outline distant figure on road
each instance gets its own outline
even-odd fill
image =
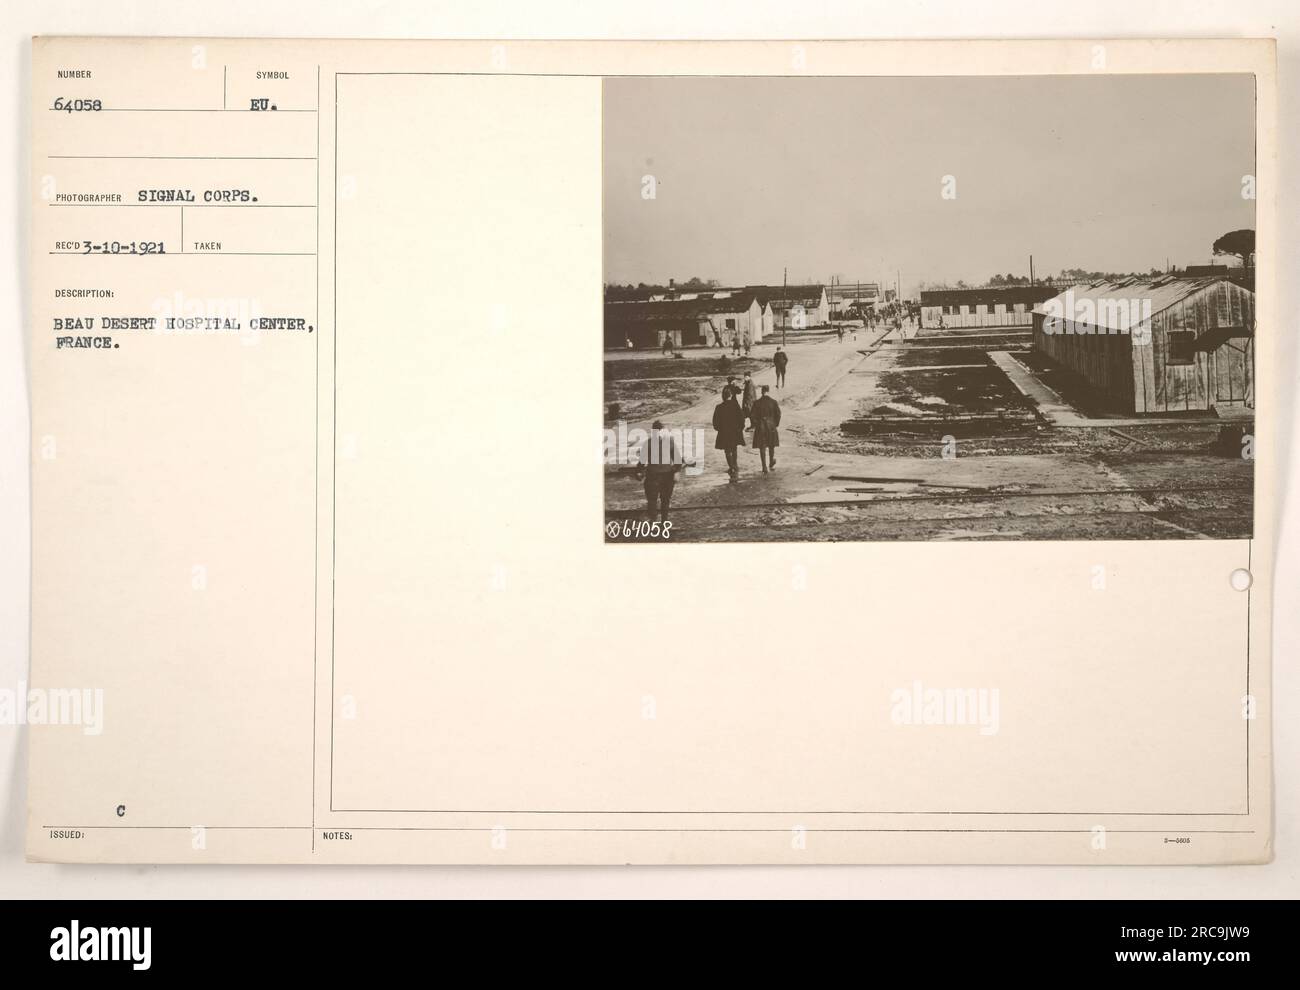
[[[752,341],[750,336],[747,332],[744,337],[743,344],[744,353],[747,357],[751,351]]]
[[[737,483],[739,470],[737,448],[745,446],[743,427],[744,423],[744,414],[733,393],[724,388],[722,401],[715,407],[712,423],[717,435],[714,448],[724,451],[728,468],[730,483]]]
[[[741,337],[739,331],[735,331],[732,336],[732,353],[739,356],[741,352]]]
[[[769,386],[763,385],[761,389],[762,395],[754,402],[751,415],[754,429],[753,436],[753,446],[759,450],[763,473],[775,467],[775,447],[779,445],[778,427],[781,419],[781,410],[778,402],[769,395]]]
[[[633,349],[634,345],[632,340],[630,337],[626,337],[625,344],[627,349]]]
[[[671,336],[667,334],[665,334],[661,349],[661,353],[666,354],[671,354],[673,350],[673,342]]]
[[[757,392],[750,372],[745,372],[742,393],[742,409],[747,422],[750,418],[750,413],[756,399]]]
[[[788,356],[780,346],[773,356],[773,360],[776,377],[776,383],[779,388],[783,388],[785,384],[786,371],[789,361]]]
[[[663,421],[655,420],[652,425],[651,433],[638,452],[636,477],[640,479],[644,475],[644,488],[648,509],[648,520],[653,521],[657,511],[662,522],[667,522],[670,500],[674,488],[676,471],[683,464],[682,455],[673,436],[665,430]]]

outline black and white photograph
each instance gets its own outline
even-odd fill
[[[1255,80],[1246,74],[1102,74],[1029,77],[769,77],[607,78],[604,83],[604,462],[607,542],[1248,539],[1253,533],[1255,366]]]
[[[325,977],[337,984],[409,968],[406,930],[456,943],[485,916],[450,901],[624,901],[635,911],[687,902],[851,900],[858,933],[935,981],[991,973],[1263,976],[1288,960],[1283,904],[1300,894],[1298,691],[1300,545],[1295,261],[1300,233],[1280,206],[1300,200],[1300,4],[1042,0],[662,3],[232,0],[16,0],[6,6],[11,94],[1,109],[8,181],[0,432],[0,948],[18,979]],[[511,940],[519,957],[562,938],[543,923]]]

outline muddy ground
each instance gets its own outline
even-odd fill
[[[904,332],[860,332],[858,340],[809,335],[790,342],[791,384],[774,394],[784,409],[777,469],[763,475],[754,449],[742,448],[740,482],[728,484],[719,452],[707,449],[696,476],[681,478],[673,498],[674,539],[691,541],[1063,539],[1156,539],[1243,538],[1253,527],[1253,465],[1223,440],[1226,424],[1205,413],[1170,423],[1065,426],[1044,416],[988,357],[994,350],[1010,350],[1065,398],[1076,386],[1025,350],[1025,333],[922,335]],[[706,423],[726,373],[710,373],[688,387],[667,381],[680,362],[641,362],[623,375],[663,383],[643,406],[685,425]],[[613,466],[606,473],[607,520],[645,517],[641,484],[627,471]],[[756,362],[755,381],[771,384],[770,358]],[[627,381],[611,384],[617,394],[636,396]]]
[[[729,375],[742,378],[746,371],[755,373],[771,365],[771,354],[776,348],[764,348],[765,356],[760,358],[753,350],[750,357],[731,357],[715,348],[683,352],[683,357],[606,358],[604,377],[605,426],[619,419],[634,421],[669,415],[674,411],[696,405],[706,396],[718,396]],[[616,402],[619,407],[619,416],[613,416],[609,411]]]

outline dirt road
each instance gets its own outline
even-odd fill
[[[712,449],[712,430],[696,476],[680,475],[673,498],[673,540],[704,541],[964,540],[977,539],[1158,539],[1241,538],[1252,531],[1253,461],[1214,452],[1220,424],[1210,417],[1175,424],[1113,430],[1103,426],[1062,428],[1039,413],[1032,400],[1014,387],[983,348],[912,339],[893,330],[859,331],[856,340],[823,335],[791,341],[787,388],[777,391],[771,364],[755,375],[755,382],[772,386],[783,412],[776,470],[764,476],[753,448],[742,449],[740,483],[728,485],[722,453]],[[641,485],[626,469],[606,469],[607,520],[645,518]],[[710,395],[664,417],[669,428],[709,427],[716,396]],[[974,422],[977,436],[955,438],[953,434]],[[849,431],[849,425],[866,422],[863,436]]]

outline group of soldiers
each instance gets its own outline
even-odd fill
[[[776,466],[775,449],[780,445],[778,428],[781,420],[781,406],[770,394],[771,387],[767,385],[756,386],[750,372],[746,372],[742,381],[731,375],[721,391],[721,400],[714,410],[712,424],[716,433],[715,448],[724,451],[730,484],[736,484],[739,479],[738,448],[746,446],[746,429],[752,433],[752,446],[759,451],[763,474],[770,473]],[[650,520],[657,516],[666,523],[677,470],[685,464],[675,439],[660,420],[654,420],[650,434],[637,455],[637,474],[644,479],[644,488]],[[781,347],[772,356],[777,388],[784,388],[789,357]]]
[[[780,405],[770,394],[770,385],[760,385],[761,394],[757,394],[751,373],[745,372],[743,383],[738,384],[735,377],[730,377],[722,390],[722,400],[714,409],[712,424],[716,433],[715,448],[724,451],[730,484],[739,483],[738,448],[746,446],[745,431],[747,423],[753,433],[752,444],[759,451],[763,474],[769,472],[776,467],[775,449],[779,444],[778,428],[781,417]],[[778,383],[784,384],[785,361],[778,366]]]

